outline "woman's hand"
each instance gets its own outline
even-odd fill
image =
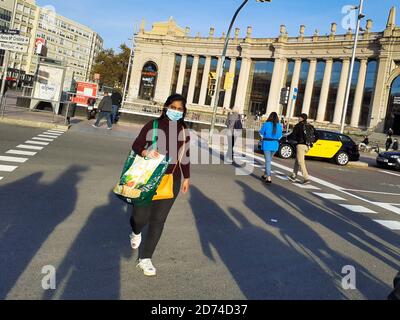
[[[151,159],[158,159],[160,155],[157,150],[153,150],[149,151],[145,150],[142,153],[142,157],[148,158]]]
[[[185,194],[187,194],[190,188],[190,179],[185,179],[183,183],[182,189],[182,193]]]

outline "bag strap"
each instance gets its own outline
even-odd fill
[[[153,135],[152,144],[153,150],[156,150],[157,148],[157,144],[158,128],[158,120],[154,120],[153,125]]]
[[[174,168],[172,174],[174,174],[179,163],[183,162],[182,161],[186,150],[185,151],[186,137],[186,132],[184,128],[183,129],[184,138],[183,143],[183,152],[181,152],[181,155]]]

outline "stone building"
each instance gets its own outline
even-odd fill
[[[286,116],[296,116],[302,113],[308,113],[318,126],[339,127],[342,117],[347,81],[350,70],[350,62],[355,35],[350,30],[345,34],[337,35],[337,24],[332,22],[330,35],[320,35],[317,29],[313,36],[305,36],[305,26],[301,26],[298,37],[290,37],[283,24],[280,29],[280,35],[276,38],[252,38],[252,28],[248,27],[245,38],[240,38],[240,30],[236,29],[231,40],[223,73],[229,72],[234,74],[233,88],[222,92],[218,99],[219,113],[232,109],[242,114],[267,114],[274,111]],[[172,93],[180,93],[187,97],[190,110],[206,113],[211,111],[215,97],[208,97],[209,73],[221,69],[221,56],[225,35],[217,37],[214,28],[210,29],[208,37],[190,36],[190,28],[180,28],[172,18],[168,22],[156,23],[146,32],[144,21],[137,35],[133,67],[127,99],[131,106],[149,99],[160,104]],[[392,8],[389,14],[386,29],[382,32],[372,32],[372,20],[368,20],[365,29],[360,36],[352,82],[349,106],[346,118],[347,127],[357,130],[368,130],[381,132],[391,127],[400,135],[400,27],[396,26],[396,8]],[[281,88],[290,87],[292,92],[298,87],[298,97],[293,109],[280,104]]]

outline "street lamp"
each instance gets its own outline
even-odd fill
[[[130,39],[132,42],[130,50],[129,60],[127,72],[125,82],[122,100],[122,104],[121,107],[124,108],[127,97],[128,85],[129,78],[132,64],[133,56],[134,58],[135,39],[136,33],[137,35],[136,29],[137,29],[135,24],[132,38]]]
[[[358,9],[359,11],[357,19],[357,23],[354,43],[351,62],[350,70],[346,89],[346,93],[343,111],[342,117],[341,128],[341,132],[343,135],[345,127],[345,126],[348,107],[350,95],[352,80],[355,62],[358,42],[360,29],[361,29],[361,20],[366,17],[363,13],[364,4],[364,0],[360,0],[360,2],[359,6],[354,8],[354,9]]]
[[[243,2],[237,10],[234,15],[231,22],[226,36],[225,43],[222,55],[222,61],[220,69],[218,72],[216,83],[216,87],[213,113],[209,138],[209,144],[211,145],[214,132],[215,128],[216,116],[218,108],[219,98],[221,90],[220,89],[220,85],[223,74],[223,72],[225,69],[226,56],[232,30],[237,17],[241,11],[250,0],[244,0]],[[268,2],[269,4],[273,0],[256,0],[257,2],[264,3]]]

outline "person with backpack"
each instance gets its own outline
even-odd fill
[[[153,201],[150,205],[141,207],[134,206],[130,222],[132,230],[132,233],[130,237],[132,249],[136,250],[142,245],[139,255],[139,259],[137,267],[141,269],[145,276],[156,276],[156,269],[152,262],[152,257],[161,238],[165,223],[180,192],[185,194],[189,191],[190,185],[190,136],[184,120],[187,112],[186,103],[186,99],[180,95],[176,94],[169,97],[166,102],[161,116],[158,120],[157,139],[157,149],[152,149],[153,143],[154,121],[148,122],[142,129],[139,135],[133,143],[132,150],[137,154],[145,158],[153,159],[157,159],[161,154],[167,156],[171,161],[166,173],[173,175],[173,198],[164,200]],[[147,237],[142,241],[142,231],[148,225]]]
[[[277,112],[272,112],[267,121],[263,126],[260,132],[260,137],[261,135],[263,141],[262,144],[262,150],[264,153],[266,166],[265,175],[262,176],[262,180],[263,180],[270,184],[272,183],[271,166],[273,157],[279,148],[279,142],[282,137],[283,133],[283,129],[281,123],[279,122],[279,118]]]
[[[296,161],[294,167],[293,174],[289,178],[291,181],[296,182],[299,170],[301,170],[304,179],[303,184],[309,184],[310,182],[305,159],[307,153],[309,152],[316,140],[316,132],[314,127],[308,123],[308,114],[301,114],[298,124],[294,128],[290,138],[291,139],[297,142],[296,151]]]
[[[118,122],[119,118],[119,110],[121,107],[122,101],[123,99],[121,94],[116,90],[115,89],[112,93],[111,97],[112,101],[112,120],[113,124],[116,124]]]

